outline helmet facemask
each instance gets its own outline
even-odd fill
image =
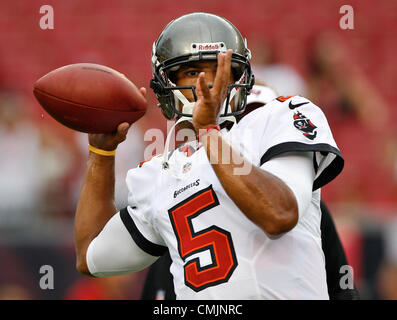
[[[197,100],[196,85],[188,86],[177,86],[175,83],[175,74],[181,66],[194,62],[205,61],[217,61],[217,55],[221,52],[226,52],[226,47],[223,43],[224,50],[216,50],[200,51],[168,59],[161,63],[157,61],[156,52],[156,45],[153,43],[153,56],[152,60],[153,66],[153,74],[154,78],[151,82],[151,87],[154,91],[159,101],[159,106],[167,119],[172,119],[182,117],[191,118],[194,104]],[[249,57],[245,57],[237,53],[232,53],[232,72],[236,81],[232,84],[228,84],[228,92],[223,106],[219,115],[221,122],[228,118],[237,116],[243,113],[245,109],[247,95],[251,89],[254,82],[254,79],[249,62]],[[181,91],[188,89],[193,91],[194,102],[188,101]],[[192,43],[192,46],[198,46],[199,44]]]
[[[176,86],[176,72],[189,63],[195,63],[205,61],[217,61],[219,53],[232,49],[232,70],[235,82],[228,85],[228,90],[226,98],[219,115],[219,124],[227,120],[236,122],[236,117],[244,112],[248,95],[254,83],[254,78],[249,62],[251,55],[245,40],[240,33],[228,20],[213,14],[198,12],[182,16],[172,21],[166,26],[153,46],[152,61],[152,68],[153,78],[150,85],[157,97],[162,112],[167,119],[178,119],[171,128],[167,136],[163,158],[163,169],[171,169],[168,162],[169,153],[168,151],[171,140],[171,133],[181,121],[192,121],[193,108],[197,100],[196,85]],[[187,97],[183,95],[182,90],[192,90],[193,101],[189,101]],[[178,177],[177,173],[172,174]]]

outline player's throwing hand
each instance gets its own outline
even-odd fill
[[[108,134],[88,134],[89,140],[89,144],[94,147],[104,150],[108,151],[115,150],[119,144],[125,140],[130,126],[128,122],[123,122],[118,125],[116,132]],[[139,90],[143,96],[146,96],[146,88],[142,87]]]

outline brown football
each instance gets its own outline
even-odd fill
[[[139,119],[145,114],[147,107],[147,101],[134,84],[121,73],[111,68],[97,64],[85,63],[78,63],[69,65],[53,70],[34,83],[34,95],[41,105],[52,117],[65,126],[78,131],[89,133],[111,133],[116,131],[118,125],[123,122],[133,123]]]

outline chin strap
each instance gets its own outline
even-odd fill
[[[178,124],[184,121],[187,121],[192,122],[192,117],[190,117],[182,116],[181,118],[177,120],[171,128],[167,135],[167,136],[164,149],[162,165],[164,170],[165,169],[169,169],[168,159],[169,153],[169,145],[171,141],[172,134]],[[180,103],[176,100],[178,99],[183,103],[182,112],[183,113],[192,114],[195,102],[189,102],[183,94],[178,90],[174,90],[175,104],[176,106]]]
[[[164,149],[162,165],[164,169],[171,169],[168,162],[169,158],[169,145],[171,141],[172,134],[178,124],[184,121],[188,121],[192,123],[192,116],[188,117],[187,116],[183,116],[177,120],[171,128],[167,135]],[[195,102],[189,102],[185,96],[178,90],[173,90],[175,101],[175,105],[178,106],[180,100],[183,105],[182,109],[182,113],[187,114],[193,114],[193,110],[194,108]],[[234,116],[229,116],[225,117],[221,116],[219,118],[219,125],[225,121],[230,121],[236,124],[236,120]],[[231,101],[237,92],[237,88],[233,88],[230,93],[229,101]],[[220,114],[224,114],[226,109],[226,99],[221,109]],[[178,175],[172,174],[174,177],[178,178]]]

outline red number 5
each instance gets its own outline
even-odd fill
[[[204,267],[200,267],[199,258],[190,259],[184,266],[185,284],[196,292],[200,291],[208,287],[220,284],[228,281],[238,263],[236,257],[230,232],[227,231],[214,225],[198,232],[193,231],[192,220],[201,214],[214,207],[220,204],[211,186],[196,193],[178,204],[169,210],[169,215],[178,243],[178,248],[181,258],[185,261],[187,257],[202,251],[209,250],[211,255],[212,263]]]

